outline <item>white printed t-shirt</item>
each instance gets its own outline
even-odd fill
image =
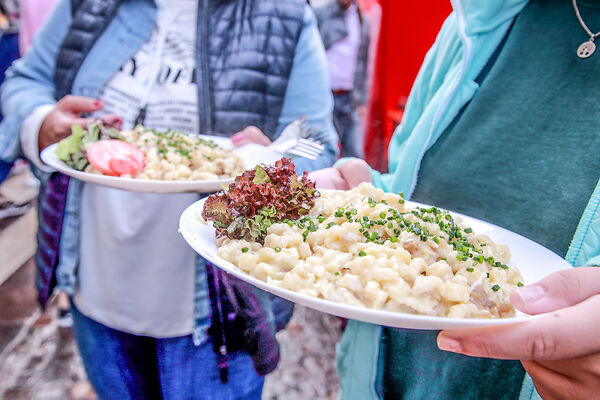
[[[178,220],[182,211],[200,197],[196,194],[153,194],[124,191],[86,183],[82,192],[79,284],[74,300],[77,307],[87,316],[109,327],[130,333],[155,337],[175,337],[191,334],[193,330],[193,304],[195,273],[195,254],[178,232]],[[197,21],[197,0],[158,0],[156,24],[149,40],[106,84],[98,98],[105,104],[102,113],[114,113],[123,118],[125,129],[132,128],[140,108],[147,104],[145,126],[159,130],[172,129],[190,133],[198,133],[197,85],[195,79],[195,52]]]

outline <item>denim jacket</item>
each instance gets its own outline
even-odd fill
[[[410,197],[415,187],[421,160],[426,151],[431,147],[462,108],[477,92],[478,86],[475,80],[502,40],[516,17],[527,4],[529,0],[497,0],[484,2],[475,0],[452,0],[454,11],[446,20],[433,46],[426,56],[410,94],[402,123],[395,131],[389,147],[389,173],[383,174],[371,170],[374,185],[388,192],[403,192]],[[338,346],[337,357],[338,372],[342,383],[339,400],[383,399],[383,363],[379,356],[381,327],[356,321],[350,321]],[[599,181],[582,216],[566,256],[566,260],[575,267],[600,265],[600,185]],[[530,378],[526,373],[521,389],[519,400],[540,399]]]
[[[72,13],[69,0],[61,0],[52,14],[37,34],[32,47],[26,57],[16,62],[7,74],[7,81],[2,88],[1,101],[6,117],[0,126],[0,160],[9,162],[23,155],[19,139],[22,122],[39,106],[56,103],[53,82],[57,53],[70,25]],[[323,127],[327,133],[326,150],[317,160],[294,159],[298,172],[330,166],[337,154],[337,137],[331,122],[332,99],[328,89],[327,74],[324,51],[318,35],[314,16],[307,5],[302,31],[296,47],[294,63],[278,125],[278,133],[288,123],[304,114],[311,123]],[[103,86],[111,77],[149,38],[154,26],[156,7],[151,0],[127,0],[122,3],[103,34],[99,38],[83,63],[73,83],[72,94],[90,97],[96,97]],[[68,293],[73,293],[77,284],[77,270],[79,262],[80,207],[82,182],[72,179],[69,184],[60,242],[57,278],[59,287]],[[197,256],[194,341],[198,344],[204,341],[209,323],[209,305],[204,260]],[[49,175],[33,167],[35,175],[42,180],[47,180]],[[268,316],[272,318],[272,314],[267,310]]]

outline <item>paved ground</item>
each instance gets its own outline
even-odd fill
[[[57,312],[53,307],[48,313],[40,315],[37,312],[26,320],[15,338],[14,331],[10,333],[13,338],[0,354],[0,399],[9,400],[63,400],[72,398],[73,391],[84,392],[76,397],[80,399],[94,399],[86,395],[85,386],[80,383],[85,380],[85,374],[69,329],[59,328],[53,315]],[[278,334],[282,352],[282,359],[277,370],[267,377],[263,396],[263,400],[289,400],[316,399],[331,400],[335,398],[339,385],[334,366],[335,344],[340,336],[340,324],[339,319],[299,307],[287,329]],[[9,333],[0,329],[0,335]]]
[[[51,304],[45,314],[37,310],[34,286],[35,268],[31,259],[35,247],[35,195],[38,187],[31,184],[26,169],[22,168],[20,172],[0,186],[0,208],[8,202],[15,204],[28,204],[31,208],[30,212],[21,216],[0,217],[0,400],[95,400],[95,396],[90,391],[70,328],[59,328],[55,317],[57,312],[55,304]],[[278,369],[267,377],[263,394],[263,400],[333,400],[336,396],[339,384],[334,365],[335,346],[341,334],[340,321],[336,318],[297,306],[293,317],[286,330],[278,333],[282,356]]]
[[[267,377],[263,396],[263,400],[281,400],[322,399],[331,400],[335,399],[339,388],[339,382],[335,369],[335,346],[341,335],[341,322],[338,318],[298,306],[291,321],[286,329],[277,334],[281,346],[282,356],[278,369]]]

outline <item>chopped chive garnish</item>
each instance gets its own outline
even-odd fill
[[[244,253],[247,253],[249,250],[249,248],[245,247],[244,247],[240,250]]]

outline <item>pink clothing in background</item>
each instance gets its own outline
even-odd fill
[[[361,37],[361,25],[358,10],[354,3],[345,12],[345,18],[348,34],[345,38],[334,43],[327,49],[326,53],[328,66],[331,90],[346,90],[351,91],[354,87],[354,82]]]
[[[19,46],[20,54],[24,55],[27,50],[30,46],[33,40],[35,33],[45,20],[54,7],[57,0],[19,0],[20,15],[19,36]]]

